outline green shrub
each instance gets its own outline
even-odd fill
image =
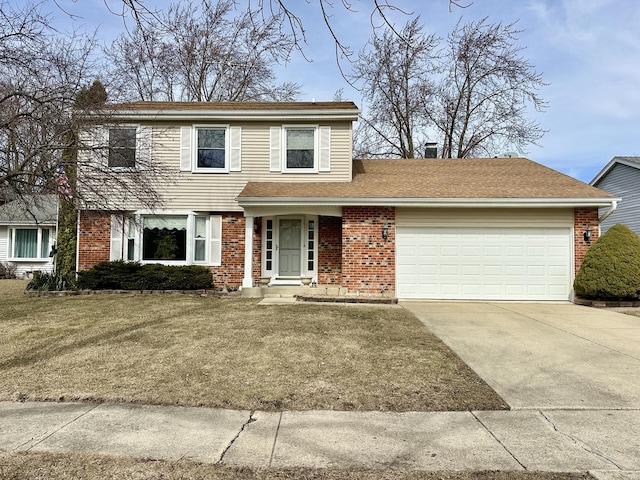
[[[636,300],[640,298],[640,238],[626,226],[619,224],[612,227],[593,244],[587,252],[580,270],[576,276],[574,283],[574,289],[578,296],[589,299],[618,300]]]
[[[28,282],[26,289],[28,290],[43,291],[61,291],[76,290],[76,283],[73,275],[63,274],[59,272],[50,273],[46,273],[35,271],[33,278]]]
[[[121,260],[110,262],[108,261],[100,262],[90,269],[78,273],[78,287],[82,289],[98,290],[103,289],[131,289],[122,286],[134,283],[139,271],[143,266],[136,262],[125,262]]]
[[[114,261],[110,262],[101,262],[89,270],[78,273],[78,288],[95,290],[106,289],[139,290],[191,290],[213,288],[212,273],[204,266],[170,266],[158,264],[148,264],[142,265],[136,262]]]

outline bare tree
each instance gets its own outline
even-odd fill
[[[0,183],[4,191],[14,195],[22,193],[40,193],[52,189],[53,172],[61,160],[61,154],[68,142],[73,120],[71,110],[77,89],[91,68],[89,56],[94,43],[93,39],[73,34],[67,37],[53,34],[46,17],[35,7],[25,6],[20,9],[12,9],[5,1],[0,6],[0,111]]]
[[[529,144],[534,144],[546,133],[538,123],[527,118],[528,108],[543,112],[547,105],[538,92],[545,84],[532,65],[522,55],[523,47],[515,46],[521,31],[515,29],[515,23],[505,24],[501,23],[489,24],[486,19],[464,25],[459,22],[447,40],[447,50],[442,63],[444,74],[437,90],[424,93],[424,111],[438,131],[442,140],[442,158],[460,158],[474,156],[491,156],[503,150],[524,151]]]
[[[58,193],[67,200],[83,204],[90,200],[96,208],[110,209],[135,196],[146,208],[158,203],[157,179],[168,175],[155,165],[149,155],[140,157],[137,169],[122,173],[110,168],[107,162],[98,159],[105,156],[110,148],[108,142],[85,141],[98,127],[94,120],[96,109],[95,98],[104,98],[104,94],[93,95],[90,89],[82,89],[96,73],[90,57],[95,48],[94,38],[74,34],[61,35],[52,28],[46,15],[42,15],[38,7],[28,5],[15,9],[0,0],[0,191],[5,199],[36,193]],[[82,189],[75,190],[73,175],[78,169],[86,172]],[[101,113],[100,121],[116,122],[106,113]],[[121,195],[113,195],[113,191],[119,191]]]
[[[361,117],[362,121],[356,133],[356,157],[391,157],[414,158],[426,141],[426,120],[421,110],[423,95],[433,89],[432,81],[437,55],[436,50],[439,40],[435,35],[425,35],[417,17],[409,22],[396,34],[387,29],[380,35],[375,34],[369,43],[369,48],[362,51],[353,66],[353,73],[350,77],[351,82],[362,85],[361,91],[367,104],[367,113]]]
[[[198,101],[236,101],[269,100],[284,101],[294,99],[300,91],[296,83],[276,83],[272,65],[286,62],[293,47],[291,38],[281,33],[282,18],[272,16],[257,24],[250,10],[234,16],[234,0],[205,0],[201,2],[181,2],[170,5],[166,12],[159,12],[156,16],[144,19],[131,31],[120,36],[106,53],[114,67],[111,77],[119,83],[124,99]]]
[[[383,35],[375,36],[354,66],[354,80],[358,82],[367,102],[364,109],[363,122],[356,132],[357,155],[411,158],[424,152],[428,142],[440,145],[442,158],[481,156],[493,156],[506,150],[524,151],[528,144],[534,144],[545,133],[538,123],[527,118],[528,109],[543,111],[546,105],[538,92],[545,84],[529,62],[521,54],[522,48],[516,46],[518,34],[514,24],[488,24],[486,19],[464,25],[459,22],[442,48],[435,37],[425,35],[416,18],[405,26],[399,37],[386,30]]]

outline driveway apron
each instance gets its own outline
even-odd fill
[[[448,345],[514,409],[640,409],[640,318],[626,315],[612,311],[568,304],[544,303],[507,303],[425,302],[407,301],[400,304],[416,315],[425,325]]]

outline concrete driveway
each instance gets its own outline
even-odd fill
[[[527,303],[519,304],[507,303],[425,302],[407,301],[400,304],[415,314],[423,323],[449,346],[515,409],[640,409],[640,318],[611,311],[568,304]]]

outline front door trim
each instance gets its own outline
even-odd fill
[[[271,277],[271,284],[294,284],[299,285],[301,277],[312,277],[313,281],[317,281],[317,275],[318,215],[281,215],[283,216],[262,217],[262,240],[261,277]],[[284,272],[280,269],[285,267],[281,264],[280,252],[281,246],[281,221],[300,220],[300,237],[297,275],[292,275],[292,271]]]

